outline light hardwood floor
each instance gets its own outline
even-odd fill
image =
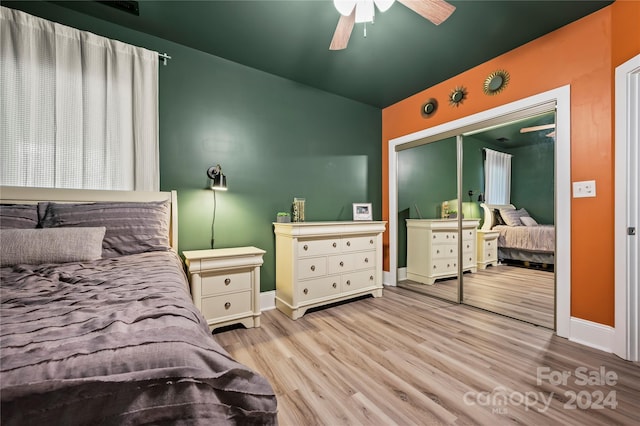
[[[531,425],[585,425],[640,424],[640,365],[622,360],[616,356],[573,343],[556,336],[550,330],[463,305],[455,305],[399,288],[385,288],[383,297],[357,300],[308,313],[295,322],[276,310],[262,312],[262,327],[253,329],[240,328],[217,333],[213,336],[238,360],[266,376],[277,393],[280,425],[433,425],[437,424],[478,425],[518,424]],[[608,383],[583,384],[585,374],[594,378],[608,376]],[[549,377],[560,376],[564,371],[570,374],[563,383],[554,383]]]
[[[554,272],[506,265],[490,266],[484,270],[479,270],[475,273],[464,273],[463,278],[463,303],[515,318],[552,329],[554,329],[555,291],[555,283]],[[419,292],[448,300],[457,300],[457,292],[458,280],[454,279],[439,280],[433,285],[426,285],[407,280],[399,282],[399,286],[412,289]]]

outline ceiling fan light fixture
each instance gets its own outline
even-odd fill
[[[349,16],[352,12],[355,6],[357,1],[355,0],[334,0],[333,2],[335,7],[340,14],[344,16]]]
[[[374,0],[375,4],[380,11],[380,12],[384,12],[388,10],[393,4],[396,0]]]
[[[374,5],[374,0],[358,0],[356,4],[355,22],[357,23],[374,22],[374,12],[375,14]]]

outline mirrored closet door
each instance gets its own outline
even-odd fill
[[[457,138],[453,137],[428,143],[398,152],[398,265],[400,270],[405,271],[399,278],[398,285],[428,295],[455,302],[459,302],[458,279],[459,266],[458,251],[459,234],[457,216]]]
[[[426,295],[458,303],[462,303],[553,329],[555,325],[555,276],[554,272],[555,238],[554,214],[555,210],[555,113],[551,107],[548,111],[518,112],[519,116],[447,133],[441,138],[417,141],[397,149],[397,187],[398,285]],[[487,179],[488,153],[509,159],[509,170],[497,174],[506,184],[506,189],[486,188],[496,178]]]

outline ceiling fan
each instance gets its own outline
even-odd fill
[[[538,125],[539,126],[525,127],[520,129],[520,133],[526,133],[544,130],[553,129],[554,129],[553,131],[546,135],[544,136],[551,137],[555,137],[555,126],[556,127],[554,123],[550,123],[552,124]]]
[[[355,23],[369,22],[373,22],[374,15],[376,6],[381,12],[388,10],[394,2],[394,0],[334,0],[334,5],[341,15],[339,20],[330,45],[330,50],[341,50],[346,48]],[[399,0],[397,1],[436,25],[438,25],[445,21],[454,11],[456,7],[443,0]]]

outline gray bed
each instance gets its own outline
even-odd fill
[[[265,378],[235,360],[214,340],[204,319],[191,300],[181,260],[173,248],[170,230],[175,216],[170,202],[148,201],[137,205],[133,214],[129,204],[105,202],[110,208],[95,211],[96,204],[52,204],[60,209],[51,217],[49,204],[35,204],[36,216],[27,208],[17,208],[15,196],[9,197],[3,187],[0,223],[2,255],[0,306],[0,365],[1,421],[2,425],[47,424],[275,424],[277,404],[272,388]],[[39,253],[24,253],[30,262],[22,263],[12,259],[24,244],[25,236],[30,245],[47,246]],[[47,228],[34,231],[30,228],[33,217]],[[151,222],[145,212],[148,204],[155,212]],[[72,233],[84,229],[91,231],[79,239]],[[153,239],[159,225],[166,238]],[[158,212],[168,217],[156,222]],[[60,238],[65,238],[64,247],[59,251]]]
[[[547,224],[536,224],[524,225],[521,221],[520,214],[528,214],[525,209],[517,209],[512,205],[494,205],[481,203],[485,219],[481,229],[499,232],[498,241],[498,258],[502,261],[516,260],[523,262],[531,262],[550,265],[555,265],[555,226]],[[503,219],[500,213],[513,213],[513,222],[504,223]]]

